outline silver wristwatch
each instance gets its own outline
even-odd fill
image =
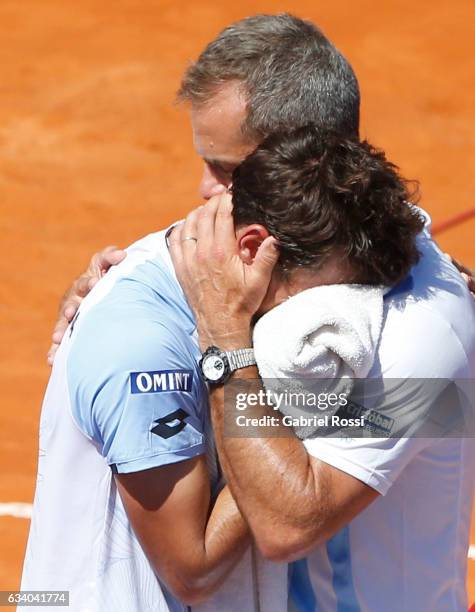
[[[209,346],[203,354],[199,363],[200,369],[204,378],[208,383],[216,385],[224,384],[235,370],[251,366],[256,364],[253,348],[246,348],[229,351],[224,351],[215,346]]]

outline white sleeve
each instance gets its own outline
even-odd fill
[[[412,321],[407,319],[397,339],[393,332],[382,348],[386,358],[380,362],[391,364],[380,372],[385,383],[390,389],[390,420],[398,424],[402,422],[403,427],[395,427],[396,431],[404,431],[402,435],[393,435],[394,431],[373,434],[387,437],[354,437],[350,438],[316,437],[304,440],[305,448],[310,455],[362,481],[384,495],[415,456],[435,442],[459,429],[464,417],[464,407],[460,401],[461,373],[467,358],[453,330],[435,313],[426,311],[422,320],[420,315]],[[467,410],[473,412],[473,400]],[[425,338],[424,342],[418,342],[417,338]]]
[[[310,455],[356,478],[376,490],[380,495],[385,495],[398,476],[415,455],[433,441],[425,438],[354,438],[348,439],[326,438],[312,438],[304,441],[305,448]]]

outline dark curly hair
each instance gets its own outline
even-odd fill
[[[262,224],[279,241],[280,253],[279,264],[283,270],[289,271],[298,266],[321,266],[331,254],[337,253],[347,260],[354,275],[352,283],[395,285],[419,259],[415,238],[424,226],[423,218],[409,202],[414,202],[416,189],[411,190],[412,185],[399,176],[396,166],[387,160],[383,152],[374,148],[369,143],[323,131],[314,126],[307,126],[290,132],[271,135],[234,170],[233,177],[233,212],[235,225],[255,223]]]

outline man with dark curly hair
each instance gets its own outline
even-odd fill
[[[471,381],[475,373],[475,307],[463,279],[432,240],[423,222],[424,214],[409,203],[408,187],[382,152],[353,138],[322,134],[320,129],[311,127],[268,137],[233,173],[232,201],[224,195],[191,214],[171,237],[174,266],[196,319],[201,349],[203,374],[210,384],[211,412],[220,461],[228,484],[262,554],[270,560],[289,561],[289,610],[466,611],[465,579],[475,472],[474,407],[469,399],[463,419],[459,396],[448,382]],[[368,429],[336,436],[298,437],[274,428],[275,408],[257,400],[263,393],[256,365],[233,357],[253,353],[252,327],[256,317],[264,319],[318,286],[361,283],[391,287],[384,297],[383,323],[374,360],[366,379],[384,390],[376,404],[370,392],[369,403],[342,405],[345,416],[365,415],[370,419]],[[297,325],[290,315],[279,319],[280,327],[266,327],[274,352],[266,357],[276,362]],[[252,397],[245,412],[254,428],[239,432],[233,419],[237,389]],[[310,376],[298,354],[300,365],[289,363],[289,377]],[[295,317],[312,317],[311,311],[285,309]],[[335,311],[351,310],[352,304],[334,304]],[[319,338],[307,341],[313,351]]]
[[[424,219],[414,206],[416,196],[415,187],[400,177],[395,166],[379,151],[366,142],[359,142],[357,138],[345,138],[334,132],[327,132],[311,124],[293,131],[271,135],[237,167],[233,174],[233,217],[236,227],[257,223],[267,228],[268,232],[278,241],[279,253],[278,269],[290,271],[300,267],[315,271],[324,267],[328,260],[336,256],[347,269],[345,281],[353,283],[395,286],[419,260],[415,237],[423,229]]]

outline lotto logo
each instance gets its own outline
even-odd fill
[[[192,370],[166,370],[164,371],[134,372],[130,374],[131,390],[132,394],[154,393],[167,392],[191,392],[192,388]]]

